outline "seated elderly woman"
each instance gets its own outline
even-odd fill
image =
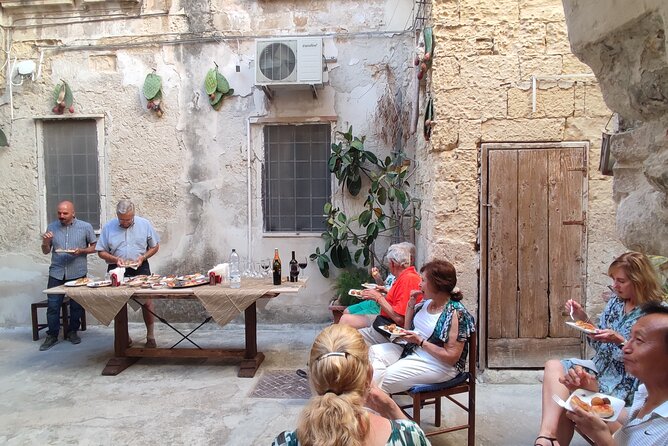
[[[661,302],[662,295],[656,274],[648,258],[643,254],[636,252],[626,252],[613,261],[608,270],[608,274],[613,281],[614,294],[610,299],[601,315],[599,324],[594,334],[589,334],[588,343],[596,352],[592,360],[567,359],[563,360],[549,360],[545,365],[542,394],[542,415],[539,433],[534,445],[543,446],[569,445],[573,435],[574,423],[566,417],[564,409],[553,401],[552,396],[556,395],[565,400],[569,395],[569,387],[577,387],[613,396],[625,400],[628,407],[631,403],[639,382],[626,371],[622,359],[622,349],[626,341],[630,337],[632,327],[643,314],[641,305],[652,302]],[[589,317],[578,302],[569,299],[564,306],[579,321],[590,321]],[[611,423],[609,428],[613,429],[619,426]]]
[[[380,316],[403,327],[406,307],[411,291],[419,289],[419,285],[421,280],[420,276],[412,265],[414,255],[411,248],[412,244],[405,242],[391,245],[388,249],[386,256],[389,270],[396,278],[386,295],[376,290],[364,290],[361,299],[377,303],[380,308]],[[368,313],[370,314],[344,314],[339,321],[340,324],[351,326],[362,330],[362,334],[367,342],[371,344],[386,340],[371,327],[378,314]]]
[[[456,288],[457,281],[455,267],[445,260],[434,260],[421,267],[422,279],[420,289],[411,293],[407,307],[405,327],[411,329],[401,338],[407,342],[403,345],[392,343],[388,341],[370,346],[370,357],[374,371],[374,383],[387,393],[396,393],[406,390],[415,385],[437,383],[451,379],[464,370],[468,353],[468,338],[474,336],[475,326],[474,319],[461,302],[462,295]],[[416,300],[424,295],[424,302],[416,305]]]
[[[369,446],[429,445],[421,428],[414,422],[406,418],[401,410],[388,395],[376,388],[371,388],[372,371],[368,358],[368,348],[358,331],[351,327],[340,325],[333,325],[326,328],[317,336],[311,349],[309,360],[309,381],[313,395],[299,417],[297,430],[280,433],[273,442],[273,446],[311,446],[332,445]],[[364,405],[377,412],[368,412]]]

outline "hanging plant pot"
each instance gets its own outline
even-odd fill
[[[214,110],[219,111],[222,106],[224,96],[229,96],[234,93],[234,89],[230,88],[229,83],[225,77],[220,72],[219,74],[217,65],[214,61],[215,68],[211,69],[208,71],[204,81],[204,88],[209,100],[210,105],[212,106]]]
[[[418,46],[418,54],[415,60],[415,65],[419,67],[417,75],[418,79],[422,81],[428,70],[432,68],[433,55],[435,44],[433,33],[433,29],[430,27],[425,27],[423,30],[422,40]]]
[[[70,113],[74,113],[73,100],[73,94],[70,87],[62,78],[60,83],[55,87],[53,92],[54,106],[51,111],[56,114],[63,114],[66,108],[67,108]]]
[[[164,106],[162,102],[162,95],[161,86],[162,84],[161,77],[155,73],[149,73],[146,77],[143,87],[143,93],[148,102],[147,103],[147,109],[154,111],[158,117],[162,117],[164,110]]]

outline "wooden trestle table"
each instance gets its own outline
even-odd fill
[[[238,377],[253,377],[264,359],[264,354],[257,351],[257,324],[256,301],[261,298],[271,298],[283,293],[296,293],[304,282],[292,283],[288,282],[276,287],[268,280],[243,278],[240,289],[232,289],[224,284],[175,289],[171,288],[149,289],[124,286],[92,288],[86,286],[76,287],[58,286],[43,291],[47,294],[65,294],[76,301],[99,321],[107,326],[114,320],[114,356],[107,363],[101,375],[117,375],[143,357],[196,358],[235,359],[240,363]],[[129,344],[127,302],[131,300],[141,305],[142,299],[198,300],[210,316],[186,335],[156,314],[157,318],[181,335],[182,339],[169,348],[152,348],[134,347]],[[220,325],[224,325],[244,311],[245,343],[244,349],[201,348],[189,338],[196,329],[213,319]],[[175,348],[184,340],[189,341],[196,348]]]

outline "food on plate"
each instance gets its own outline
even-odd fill
[[[575,324],[580,328],[587,330],[595,331],[597,327],[592,324],[584,321],[576,321]]]
[[[385,330],[393,334],[397,335],[401,335],[406,334],[406,330],[400,327],[395,324],[389,324],[384,327]]]
[[[591,400],[591,405],[585,402],[577,396],[571,396],[571,405],[579,407],[583,410],[587,412],[591,412],[597,415],[602,418],[611,418],[614,414],[614,410],[608,398],[594,397]]]
[[[102,287],[111,286],[112,284],[111,280],[100,280],[102,281],[97,281],[88,283],[87,286],[91,288],[95,288]]]
[[[362,290],[352,289],[349,292],[350,295],[358,297],[362,297],[363,293]]]
[[[577,396],[573,395],[571,398],[570,402],[571,406],[576,406],[587,412],[591,412],[591,405],[587,403],[582,400]]]
[[[81,285],[85,285],[92,281],[89,278],[85,277],[78,279],[73,283],[78,286]]]
[[[139,276],[130,277],[126,283],[124,283],[128,286],[133,287],[139,287],[143,286],[146,282],[148,276],[144,275],[137,275]]]

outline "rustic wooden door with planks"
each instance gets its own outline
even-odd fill
[[[548,358],[579,357],[583,348],[579,332],[565,324],[564,304],[569,298],[585,303],[586,252],[587,154],[587,143],[559,143],[533,144],[483,144],[482,151],[481,253],[481,304],[485,323],[487,368],[541,368]]]

